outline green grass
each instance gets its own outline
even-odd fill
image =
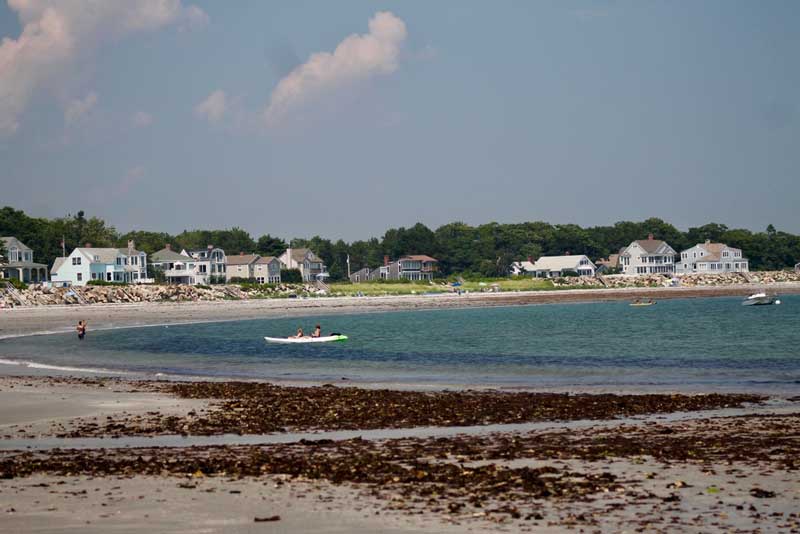
[[[426,282],[410,283],[368,283],[330,283],[331,294],[349,296],[361,293],[367,296],[396,295],[405,295],[431,293],[448,293],[454,290],[449,284],[445,285],[441,281],[430,284]],[[547,290],[553,289],[553,284],[549,280],[526,278],[515,278],[513,279],[494,279],[485,282],[473,281],[464,282],[460,288],[463,291],[475,292],[488,291],[492,289],[492,284],[498,284],[500,291],[524,291]]]

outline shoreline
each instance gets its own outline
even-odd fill
[[[259,299],[232,301],[158,302],[117,304],[63,305],[18,307],[0,310],[0,340],[23,336],[72,332],[79,318],[91,320],[91,330],[219,322],[286,317],[309,317],[333,314],[381,313],[399,311],[451,309],[624,301],[638,298],[667,299],[683,299],[746,296],[764,288],[759,283],[723,286],[689,287],[578,289],[521,292],[456,294],[353,297],[329,297],[286,299]],[[800,283],[769,284],[769,290],[783,294],[800,294]],[[59,328],[42,328],[42,324],[64,323]]]

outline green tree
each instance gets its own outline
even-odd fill
[[[287,248],[287,244],[283,239],[266,234],[260,237],[259,238],[256,245],[256,252],[263,256],[272,256],[279,257]]]

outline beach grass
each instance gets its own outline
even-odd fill
[[[444,281],[430,283],[426,282],[398,283],[371,282],[359,283],[329,283],[333,295],[353,296],[360,294],[366,296],[399,295],[409,295],[431,293],[451,293],[458,290],[471,292],[486,292],[496,289],[502,292],[513,291],[525,291],[548,290],[555,288],[550,280],[527,278],[516,278],[512,279],[506,279],[479,281],[464,281],[460,287],[453,287]]]

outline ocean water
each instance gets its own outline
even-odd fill
[[[57,334],[0,340],[0,363],[25,362],[40,367],[122,372],[139,374],[324,381],[340,381],[443,385],[481,385],[515,387],[666,387],[698,389],[737,388],[791,391],[800,388],[800,296],[786,296],[780,306],[743,307],[739,298],[667,300],[650,307],[637,308],[618,302],[380,313],[304,318],[285,318],[93,331],[80,343],[74,334]],[[307,345],[281,345],[265,343],[263,336],[281,337],[293,334],[299,325],[309,332],[320,322],[324,333],[334,331],[348,334],[348,342]]]

